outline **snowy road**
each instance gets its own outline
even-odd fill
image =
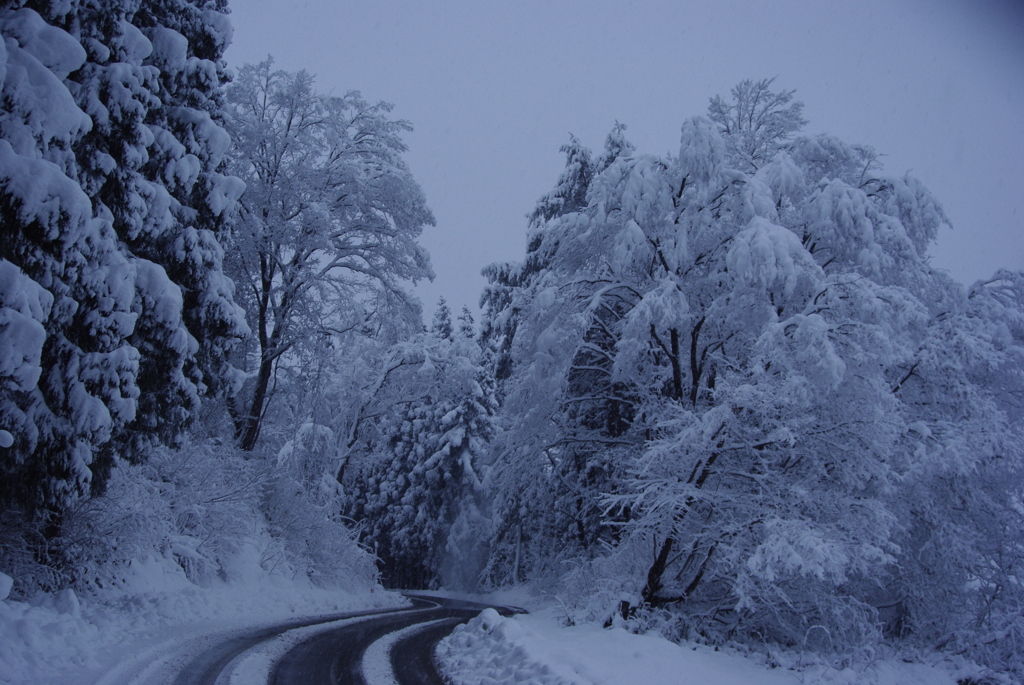
[[[409,596],[415,606],[398,610],[357,612],[312,620],[294,621],[235,635],[208,648],[186,663],[173,680],[174,685],[228,685],[263,681],[277,685],[350,684],[381,685],[395,683],[401,685],[442,684],[433,666],[433,646],[457,625],[476,616],[487,605],[441,597]]]
[[[229,667],[248,651],[298,629],[317,626],[326,623],[340,620],[394,614],[413,611],[414,609],[396,610],[385,612],[374,610],[341,614],[330,617],[322,617],[312,620],[298,620],[262,628],[229,638],[202,652],[188,663],[178,674],[174,681],[174,685],[214,685],[219,681],[224,682],[230,673]]]

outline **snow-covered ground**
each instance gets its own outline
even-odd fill
[[[134,564],[135,578],[117,593],[79,598],[69,589],[55,595],[40,595],[28,603],[7,599],[0,601],[0,683],[87,685],[123,685],[136,682],[161,682],[172,676],[187,660],[222,638],[249,628],[277,623],[293,618],[408,605],[402,596],[377,589],[373,592],[318,589],[300,581],[268,577],[244,583],[218,584],[200,589],[181,576],[168,573],[168,566],[155,561],[149,564]],[[255,662],[246,665],[251,672]]]
[[[655,635],[635,635],[620,628],[604,629],[595,625],[564,627],[555,609],[550,608],[505,619],[493,610],[487,610],[440,643],[437,654],[445,672],[455,685],[494,685],[508,683],[530,683],[534,685],[834,685],[956,685],[958,679],[981,674],[968,664],[936,659],[934,664],[912,663],[896,658],[879,658],[850,666],[834,667],[821,663],[801,664],[799,655],[773,655],[777,664],[773,669],[764,655],[744,655],[693,644],[676,644]]]
[[[131,593],[80,598],[68,591],[30,601],[0,600],[0,683],[87,685],[128,685],[169,682],[186,662],[207,647],[242,631],[292,618],[407,605],[407,600],[395,593],[330,591],[279,578],[198,588],[181,577],[167,576],[166,564],[138,565]],[[931,663],[912,663],[896,658],[878,658],[836,668],[817,661],[804,664],[796,653],[773,654],[771,661],[763,654],[744,654],[692,644],[676,644],[652,634],[638,636],[620,628],[603,629],[596,625],[564,626],[557,608],[522,592],[464,598],[530,609],[532,613],[505,618],[489,608],[443,641],[437,650],[441,665],[455,685],[491,685],[526,682],[536,685],[811,685],[954,685],[962,678],[985,675],[971,665],[935,657]],[[273,663],[289,648],[316,633],[349,622],[341,621],[293,629],[241,656],[228,681],[239,684],[265,682]],[[400,637],[393,635],[370,648],[363,662],[374,682],[392,682],[386,649]]]

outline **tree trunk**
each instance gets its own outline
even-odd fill
[[[648,572],[647,581],[642,593],[643,604],[653,604],[656,600],[656,596],[662,587],[662,578],[666,570],[670,554],[675,540],[670,532],[666,538],[657,557]],[[714,451],[703,465],[697,464],[686,483],[692,484],[698,489],[702,488],[713,471],[712,469],[720,454]],[[705,568],[716,546],[713,544],[701,568],[685,592],[685,596],[691,594],[703,578]],[[686,512],[690,511],[695,499],[691,495],[685,503],[684,513],[678,516],[676,520],[677,526],[681,523]]]
[[[277,349],[280,343],[281,331],[281,323],[277,321],[271,334],[269,323],[271,312],[271,298],[273,274],[270,267],[271,261],[264,255],[260,255],[262,288],[257,317],[257,338],[260,349],[260,362],[255,386],[248,410],[243,414],[235,415],[235,432],[240,448],[245,451],[252,451],[259,437],[273,366],[280,353]]]
[[[255,388],[248,412],[236,420],[236,437],[242,450],[247,451],[252,451],[259,437],[261,426],[263,409],[265,404],[273,365],[273,361],[269,359],[262,359],[260,365]]]
[[[656,596],[662,586],[662,578],[667,566],[668,561],[674,542],[674,538],[670,535],[668,535],[662,545],[658,555],[648,572],[647,581],[642,592],[642,604],[653,605],[656,600]]]
[[[690,397],[691,405],[696,407],[698,396],[700,379],[702,371],[702,363],[698,362],[698,346],[700,331],[705,322],[705,317],[701,317],[691,332],[690,361],[691,382]]]
[[[671,353],[670,360],[672,371],[674,399],[681,400],[683,396],[683,390],[682,371],[679,356],[680,351],[679,346],[679,331],[675,328],[670,329],[670,339]]]
[[[520,581],[520,563],[522,543],[522,525],[519,523],[517,533],[517,540],[515,550],[512,578],[513,576],[513,585],[518,586]]]

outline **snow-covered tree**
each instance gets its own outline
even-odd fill
[[[587,193],[594,170],[594,164],[590,150],[583,146],[575,136],[570,135],[570,141],[559,149],[566,155],[566,165],[553,190],[540,199],[532,212],[528,215],[530,230],[528,237],[526,259],[520,263],[497,263],[486,266],[481,273],[489,280],[480,302],[484,314],[481,334],[485,345],[493,348],[495,355],[495,374],[499,381],[503,381],[513,374],[509,352],[519,321],[520,301],[521,293],[529,291],[533,279],[546,265],[547,257],[542,251],[543,233],[546,222],[569,212],[577,211],[585,206]]]
[[[906,522],[899,541],[898,564],[885,584],[887,591],[880,599],[889,632],[915,640],[925,646],[967,651],[981,660],[1024,672],[1020,646],[1024,640],[1024,626],[1018,609],[1024,601],[1024,587],[1019,580],[1024,561],[1024,491],[1021,424],[1024,387],[1024,274],[1002,270],[966,290],[952,281],[934,291],[931,314],[914,354],[901,366],[893,384],[908,428],[903,438],[905,451],[916,458],[901,490],[901,518]]]
[[[632,441],[624,434],[631,411],[627,388],[611,378],[610,352],[614,342],[609,330],[623,311],[619,293],[611,293],[603,302],[583,303],[600,287],[588,282],[558,284],[560,261],[574,237],[570,223],[584,210],[551,201],[564,195],[589,197],[598,178],[579,174],[580,160],[592,157],[575,141],[563,148],[568,162],[555,190],[543,198],[532,215],[526,261],[484,271],[491,281],[485,299],[484,341],[499,341],[498,379],[505,379],[503,401],[511,418],[508,434],[514,442],[497,450],[505,455],[495,468],[500,481],[496,489],[502,524],[496,538],[490,576],[500,582],[508,561],[516,569],[526,569],[537,562],[555,569],[564,557],[594,554],[609,532],[602,522],[602,495],[614,487],[616,451],[629,449]],[[634,149],[623,137],[624,126],[617,124],[606,140],[605,150],[592,168],[606,170]],[[591,247],[574,246],[575,258],[586,259]],[[545,366],[557,357],[568,366],[562,368]],[[549,206],[564,207],[564,211],[544,211]],[[501,330],[500,340],[488,337]],[[523,540],[543,545],[537,549]],[[559,552],[550,554],[547,544]]]
[[[45,18],[30,8],[9,6],[0,13],[0,30],[3,34],[3,106],[0,110],[0,214],[4,235],[0,250],[4,274],[4,336],[15,344],[3,347],[4,380],[0,402],[0,427],[11,434],[14,444],[3,451],[3,498],[4,506],[30,513],[46,510],[56,515],[90,487],[98,448],[136,415],[138,352],[127,342],[136,321],[132,306],[135,269],[119,251],[109,217],[94,215],[89,198],[76,181],[77,167],[72,146],[93,124],[77,106],[64,80],[84,65],[87,53],[71,35],[53,24],[68,17],[68,10]]]
[[[453,336],[453,326],[451,316],[451,311],[443,297],[440,298],[431,323],[430,331],[435,337],[446,340],[451,340]]]
[[[461,312],[458,318],[459,324],[459,331],[464,338],[471,339],[476,338],[476,330],[475,321],[467,305],[463,305]]]
[[[134,20],[155,47],[145,63],[160,69],[159,107],[149,113],[149,124],[157,139],[150,150],[150,160],[143,171],[161,181],[177,204],[172,204],[179,223],[172,240],[164,240],[162,258],[157,260],[183,292],[183,322],[198,342],[198,350],[186,360],[184,369],[204,394],[221,395],[234,393],[242,381],[240,372],[228,360],[239,340],[249,335],[244,311],[233,302],[235,286],[223,271],[224,245],[230,243],[230,228],[237,209],[237,199],[245,188],[241,180],[225,173],[230,141],[221,121],[227,76],[223,53],[231,39],[226,0],[165,0],[142,5]]]
[[[274,71],[270,61],[242,67],[229,91],[226,121],[233,140],[232,170],[247,183],[229,262],[254,333],[255,345],[252,378],[234,412],[238,439],[245,450],[255,447],[272,390],[271,381],[275,367],[298,345],[320,339],[344,327],[346,321],[394,319],[418,322],[419,305],[405,294],[403,283],[432,277],[427,253],[415,242],[424,226],[434,223],[422,193],[400,156],[406,149],[400,135],[411,128],[407,122],[388,118],[389,104],[368,105],[356,91],[335,98],[316,93],[310,74]]]
[[[484,562],[489,524],[485,495],[490,444],[494,434],[495,397],[479,344],[464,330],[454,331],[442,300],[431,331],[393,348],[388,366],[393,372],[379,391],[379,415],[375,421],[375,437],[368,440],[362,463],[345,478],[349,515],[364,526],[364,542],[380,556],[386,581],[398,587],[425,587],[443,582],[449,587],[474,588]]]
[[[570,141],[559,149],[566,155],[566,165],[554,189],[541,198],[533,211],[529,216],[531,226],[538,227],[550,220],[559,216],[582,209],[586,206],[586,193],[595,170],[591,152],[574,136],[570,134]]]
[[[585,561],[609,544],[620,561],[606,611],[626,595],[627,605],[673,607],[684,629],[714,639],[754,634],[793,644],[842,643],[875,636],[879,616],[903,606],[903,630],[924,631],[939,601],[919,594],[927,584],[912,580],[893,596],[877,591],[897,577],[921,578],[938,570],[928,554],[938,528],[958,538],[965,549],[955,557],[979,562],[941,568],[943,593],[971,586],[954,623],[1017,591],[1012,570],[1022,557],[1007,528],[983,521],[1018,520],[1020,440],[1007,418],[1019,412],[1017,332],[1021,305],[1009,273],[966,293],[928,265],[927,250],[946,219],[939,204],[916,179],[882,176],[873,151],[825,136],[792,138],[803,122],[791,92],[771,93],[767,81],[737,86],[732,106],[717,97],[709,108],[713,122],[698,116],[684,123],[678,156],[640,155],[626,145],[589,180],[585,205],[532,228],[529,255],[543,255],[527,281],[502,277],[525,272],[526,262],[491,273],[516,321],[506,345],[514,373],[506,384],[494,476],[496,499],[490,575],[497,580],[553,571],[551,561]],[[1004,630],[1013,600],[999,611]]]
[[[141,460],[155,443],[177,444],[202,395],[234,382],[222,354],[245,332],[244,318],[231,301],[232,286],[220,270],[221,248],[215,235],[231,212],[241,181],[215,175],[228,145],[225,132],[213,121],[222,81],[215,67],[229,35],[222,2],[95,1],[64,3],[8,2],[0,15],[0,30],[4,37],[0,153],[3,157],[2,208],[5,239],[0,255],[4,267],[3,326],[16,355],[4,363],[0,426],[11,439],[4,461],[3,504],[30,518],[42,515],[51,522],[44,534],[57,535],[62,514],[81,495],[101,490],[118,457]]]
[[[110,217],[122,250],[132,261],[137,271],[134,311],[138,317],[130,341],[140,352],[138,414],[118,440],[117,451],[130,458],[140,458],[154,442],[176,443],[188,418],[196,412],[201,396],[237,384],[237,371],[226,364],[226,351],[247,333],[243,314],[232,300],[233,287],[221,271],[223,252],[217,237],[226,237],[225,226],[243,186],[239,180],[218,174],[229,144],[226,132],[213,120],[219,109],[225,75],[221,56],[228,39],[224,3],[170,0],[141,3],[111,2],[83,3],[70,26],[88,52],[87,63],[71,76],[71,88],[80,107],[93,120],[93,127],[74,146],[83,185],[98,215]]]
[[[755,171],[770,160],[782,149],[789,138],[807,123],[802,116],[803,102],[793,100],[794,90],[774,92],[770,90],[775,78],[756,81],[745,80],[735,86],[731,91],[732,101],[728,103],[721,95],[712,97],[707,115],[717,124],[725,142],[731,163],[737,168],[748,173]]]

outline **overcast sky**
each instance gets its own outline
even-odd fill
[[[932,261],[966,283],[987,276],[1001,266],[1024,270],[1024,13],[1016,2],[873,1],[839,2],[581,2],[452,2],[359,0],[231,0],[234,41],[226,56],[232,67],[273,56],[279,69],[311,71],[323,92],[361,91],[366,99],[393,102],[395,116],[412,121],[407,161],[438,221],[420,241],[431,253],[436,280],[416,290],[430,315],[440,295],[457,311],[465,303],[474,308],[485,282],[478,272],[486,263],[523,258],[527,212],[554,183],[565,161],[558,148],[573,134],[597,151],[616,120],[628,125],[627,136],[641,152],[677,152],[681,124],[689,116],[706,113],[708,99],[747,78],[777,77],[776,87],[795,90],[804,103],[809,133],[829,132],[851,143],[867,143],[881,153],[888,174],[911,172],[925,182],[943,204],[955,228],[941,235]]]

